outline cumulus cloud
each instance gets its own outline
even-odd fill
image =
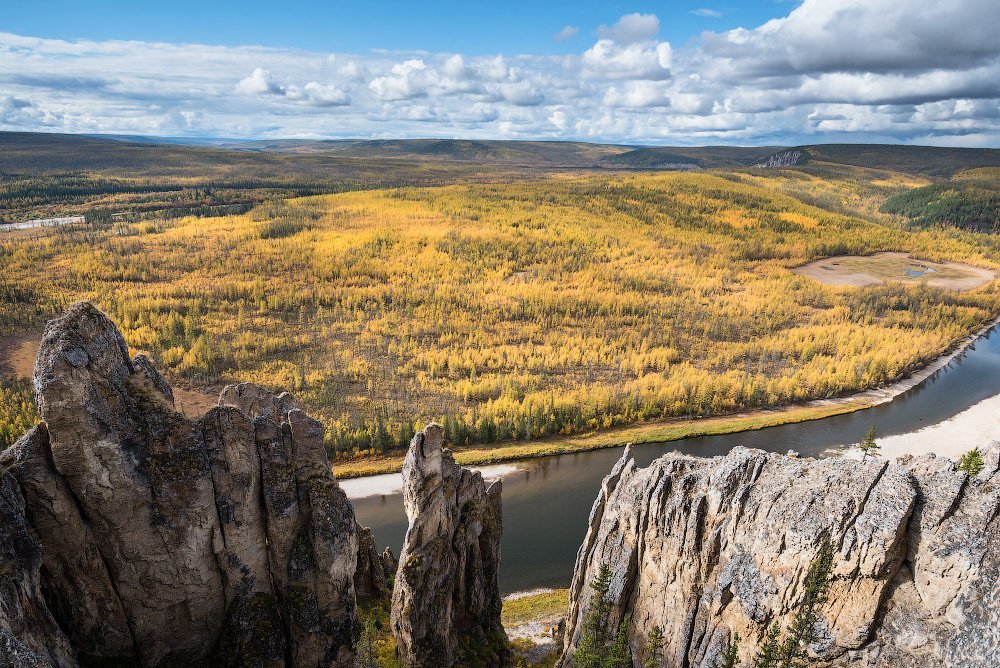
[[[390,101],[397,100],[406,100],[427,95],[430,73],[427,72],[427,67],[423,60],[417,59],[411,59],[402,63],[398,63],[391,68],[389,74],[373,79],[368,86],[378,99]]]
[[[772,20],[753,30],[739,29],[706,37],[703,49],[708,55],[728,59],[734,66],[734,75],[771,75],[787,72],[810,73],[845,71],[878,73],[968,66],[996,59],[998,48],[996,26],[1000,24],[1000,4],[992,0],[956,0],[949,2],[900,3],[893,0],[806,0],[786,17]]]
[[[620,44],[612,40],[601,39],[582,55],[583,75],[591,77],[609,79],[652,80],[669,78],[672,59],[672,49],[668,42],[647,42]]]
[[[629,14],[598,30],[597,38],[563,55],[368,52],[363,54],[335,54],[257,47],[227,47],[117,41],[55,40],[0,33],[0,129],[231,136],[422,136],[521,137],[652,143],[784,143],[852,139],[974,145],[1000,144],[1000,44],[993,33],[1000,20],[1000,4],[992,0],[914,0],[902,7],[893,0],[805,0],[785,16],[751,28],[705,33],[678,48],[659,37],[661,21],[653,14]],[[577,26],[568,26],[554,37],[579,37]],[[704,17],[717,10],[694,10]]]
[[[241,79],[237,86],[237,90],[242,93],[249,95],[274,95],[279,96],[284,95],[285,90],[271,79],[271,75],[269,71],[263,68],[257,67],[253,71],[248,77]]]
[[[622,44],[630,44],[654,39],[658,35],[660,27],[659,18],[653,14],[632,13],[621,17],[617,22],[610,27],[603,25],[598,29],[598,34],[602,39],[609,40]]]
[[[336,86],[312,81],[304,85],[301,94],[301,98],[308,102],[317,106],[340,106],[350,104],[351,100],[347,94]]]

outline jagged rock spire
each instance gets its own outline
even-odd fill
[[[129,358],[126,344],[114,324],[93,306],[81,302],[46,327],[35,369],[36,396],[43,422],[2,455],[2,489],[12,488],[3,527],[32,526],[40,552],[24,542],[20,590],[37,635],[24,635],[17,619],[0,619],[0,628],[44,660],[67,666],[64,649],[70,645],[86,663],[137,662],[144,666],[184,665],[321,667],[351,665],[358,629],[354,588],[358,543],[353,509],[332,475],[323,444],[323,426],[296,408],[288,395],[271,397],[256,387],[226,389],[222,399],[255,397],[250,403],[216,407],[194,422],[175,412],[169,385],[144,357]],[[47,592],[46,601],[30,596],[39,586]]]
[[[440,425],[432,424],[412,439],[403,467],[403,497],[409,525],[400,556],[393,594],[392,624],[401,663],[408,668],[437,668],[462,664],[464,652],[476,646],[480,659],[491,665],[501,666],[507,658],[506,638],[500,620],[501,604],[498,580],[500,562],[501,516],[501,484],[499,480],[487,487],[480,474],[455,464],[451,451],[443,448],[443,431]]]

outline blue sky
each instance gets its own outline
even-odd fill
[[[771,0],[724,2],[602,2],[595,0],[568,2],[509,0],[500,3],[441,0],[430,3],[409,1],[325,2],[314,0],[224,2],[183,0],[172,2],[90,2],[50,0],[42,5],[27,1],[7,3],[0,18],[0,30],[17,34],[64,39],[131,40],[238,46],[247,44],[337,52],[363,52],[371,49],[420,50],[481,55],[522,53],[545,54],[573,53],[579,45],[597,36],[598,26],[613,24],[620,16],[631,13],[656,14],[661,20],[661,37],[678,46],[703,31],[756,26],[787,13],[796,4]],[[568,25],[580,31],[571,39],[557,41],[552,37]]]
[[[818,0],[723,3],[571,2],[439,3],[208,2],[51,2],[9,2],[0,15],[0,130],[238,138],[442,137],[573,140],[662,145],[790,145],[821,142],[879,142],[966,146],[1000,146],[1000,2],[993,0]]]

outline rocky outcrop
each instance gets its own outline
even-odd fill
[[[253,383],[241,383],[239,384],[226,386],[219,396],[219,404],[223,406],[231,406],[254,418],[265,418],[278,422],[287,421],[290,414],[299,408],[293,396],[286,392],[278,395],[274,395]],[[390,595],[387,574],[374,537],[370,529],[356,525],[355,530],[357,537],[357,564],[354,578],[356,597],[377,600],[388,600]],[[319,422],[315,430],[320,430]],[[336,494],[342,495],[338,488]],[[327,466],[324,458],[322,465]]]
[[[0,474],[0,537],[0,636],[0,665],[4,668],[44,666],[71,668],[76,662],[72,648],[45,604],[41,583],[42,549],[27,520],[24,497],[14,477],[3,470]]]
[[[835,549],[830,592],[815,627],[817,640],[809,650],[816,666],[886,666],[987,668],[1000,665],[1000,456],[1000,444],[987,450],[987,467],[974,481],[945,458],[929,456],[896,460],[806,460],[739,448],[721,458],[701,459],[675,454],[663,456],[644,469],[637,468],[628,450],[603,483],[574,572],[563,663],[570,666],[590,597],[589,585],[602,563],[612,568],[610,626],[629,616],[629,640],[637,658],[649,631],[658,624],[666,636],[664,666],[712,667],[737,635],[740,658],[748,665],[770,624],[788,626],[804,593],[804,574],[825,539]]]
[[[125,341],[109,319],[89,304],[78,304],[46,328],[35,368],[36,399],[44,422],[1,455],[0,543],[6,570],[0,580],[0,646],[18,644],[17,652],[34,654],[45,665],[205,666],[347,666],[353,662],[352,645],[358,634],[354,582],[358,550],[357,527],[352,507],[332,475],[323,442],[323,425],[297,408],[289,395],[272,396],[254,385],[237,386],[222,392],[221,405],[194,422],[175,412],[169,385],[144,356],[130,359]]]
[[[805,160],[805,155],[803,151],[799,150],[791,150],[771,155],[765,160],[753,166],[757,168],[783,168],[802,164]]]
[[[357,597],[377,600],[389,600],[391,593],[386,565],[383,559],[383,555],[379,554],[375,538],[370,528],[358,526],[358,543],[359,541],[357,568],[354,580]]]
[[[501,602],[498,582],[502,526],[501,515],[501,485],[498,480],[487,488],[480,474],[463,468],[455,463],[450,450],[442,449],[443,429],[433,423],[413,438],[404,463],[404,503],[409,522],[395,580],[392,602],[392,626],[402,666],[418,668],[435,668],[454,665],[502,666],[507,657],[506,638],[500,620]]]

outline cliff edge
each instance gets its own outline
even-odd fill
[[[590,585],[603,563],[611,568],[609,627],[614,628],[627,616],[629,641],[634,657],[641,657],[648,633],[658,625],[665,635],[663,666],[712,668],[738,636],[740,660],[748,666],[774,622],[787,629],[804,596],[806,572],[826,540],[834,551],[828,596],[816,618],[808,665],[835,666],[994,668],[1000,662],[1000,446],[995,443],[985,450],[986,468],[973,479],[945,458],[930,456],[893,460],[807,460],[740,448],[714,460],[669,454],[640,470],[628,450],[606,478],[593,507],[586,537],[579,551],[571,589],[563,665],[572,665],[591,594]]]

